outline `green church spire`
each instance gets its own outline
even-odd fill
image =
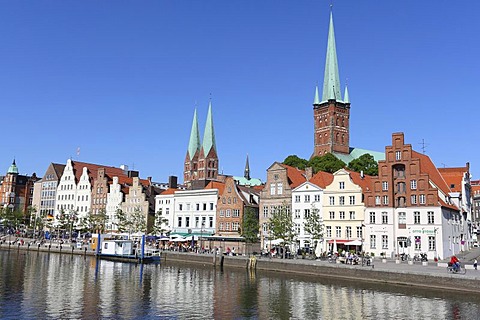
[[[204,154],[206,157],[212,148],[216,150],[215,138],[213,121],[212,110],[212,105],[210,100],[208,111],[203,140],[203,146]]]
[[[194,114],[191,131],[189,143],[188,148],[188,153],[191,161],[197,151],[199,151],[200,147],[200,141],[197,116],[197,111],[195,108]]]
[[[344,103],[350,103],[348,90],[348,86],[346,84],[345,88],[344,99]]]
[[[326,59],[325,68],[323,89],[322,102],[329,101],[327,100],[333,99],[338,101],[342,101],[342,96],[341,96],[339,76],[336,48],[334,31],[333,18],[333,14],[334,13],[330,12],[330,21],[328,39]]]
[[[13,162],[9,168],[7,172],[9,174],[17,174],[19,173],[18,168],[16,165],[16,162],[14,158]]]
[[[319,95],[318,89],[318,85],[316,85],[315,90],[314,102],[313,103],[314,105],[319,104],[320,104]]]

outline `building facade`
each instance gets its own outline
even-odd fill
[[[1,182],[0,189],[0,205],[4,208],[14,211],[22,211],[26,216],[28,209],[33,205],[34,185],[39,179],[34,172],[31,176],[20,174],[15,160],[13,160],[12,164],[11,164]]]

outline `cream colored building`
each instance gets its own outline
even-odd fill
[[[355,249],[360,250],[364,240],[364,219],[365,207],[363,197],[363,189],[369,188],[370,177],[355,172],[351,172],[344,169],[341,169],[333,174],[333,182],[325,187],[323,194],[323,208],[322,212],[325,229],[324,235],[325,239],[324,244],[324,250],[335,250],[335,245],[339,249]],[[345,244],[357,240],[358,246],[346,246]]]

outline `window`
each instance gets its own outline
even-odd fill
[[[388,224],[388,213],[386,212],[382,212],[382,224]]]
[[[295,218],[298,219],[300,218],[300,209],[295,209]]]
[[[240,210],[238,209],[234,209],[232,210],[233,214],[233,217],[239,217]]]
[[[213,228],[213,217],[209,217],[209,228]]]
[[[370,216],[369,214],[370,220],[370,224],[374,224],[376,223],[375,219],[376,221],[376,213],[374,212],[370,212]]]
[[[310,209],[304,209],[304,219],[307,219],[310,215]]]
[[[339,214],[340,219],[345,219],[345,211],[340,211]]]
[[[346,238],[348,239],[352,237],[352,230],[351,226],[347,226],[346,229]]]
[[[421,223],[420,212],[416,211],[414,211],[414,224],[419,224]]]
[[[370,249],[376,249],[376,235],[370,235]]]
[[[170,214],[169,213],[169,208],[166,208],[165,211],[166,215]]]
[[[426,200],[425,202],[425,195],[423,194],[421,194],[419,198],[420,202],[420,204],[425,204]]]
[[[382,184],[382,189],[383,191],[387,191],[388,189],[388,183],[387,181],[383,181]]]
[[[227,217],[231,217],[231,210],[229,209],[227,209],[225,215]]]
[[[349,204],[351,205],[355,205],[355,196],[349,196]]]
[[[335,219],[335,212],[334,211],[330,211],[329,214],[331,220]]]
[[[268,218],[268,206],[264,206],[263,209],[263,214],[264,218]]]
[[[344,196],[340,196],[339,199],[339,203],[340,205],[344,205],[345,203],[345,197]]]
[[[210,203],[210,209],[211,211],[214,210],[214,203]]]
[[[198,216],[196,217],[195,218],[195,228],[198,228],[199,226],[199,220],[200,220]]]
[[[226,230],[224,228],[224,224],[225,223],[221,222],[219,228],[221,230]]]
[[[332,234],[332,230],[331,226],[326,226],[326,236],[327,238],[331,238]]]
[[[421,250],[421,238],[420,236],[416,236],[414,237],[415,245],[415,250]]]
[[[203,211],[206,211],[207,209],[207,204],[205,203],[203,203]]]
[[[388,196],[383,196],[383,203],[384,205],[388,205],[389,201],[388,200]]]
[[[375,205],[380,205],[381,203],[381,197],[379,196],[375,196]]]
[[[183,204],[179,204],[179,211],[182,211],[183,207]]]
[[[178,227],[182,227],[182,217],[178,217]]]
[[[340,226],[336,226],[336,238],[341,238],[341,228]]]
[[[240,226],[238,222],[233,222],[232,225],[232,231],[236,231],[238,232],[240,228]]]
[[[435,251],[436,249],[436,245],[435,236],[429,236],[428,239],[428,250],[431,251]]]
[[[275,188],[276,190],[275,185],[275,183],[271,183],[270,186],[270,195],[274,195],[275,193]]]
[[[308,203],[310,202],[310,195],[305,195],[305,202]]]
[[[355,211],[351,211],[349,212],[350,220],[355,220]]]
[[[382,235],[382,249],[388,249],[388,235]]]
[[[198,202],[196,205],[196,211],[199,211],[200,209],[200,205]]]
[[[410,183],[411,190],[416,190],[417,188],[417,181],[415,180],[411,180]]]
[[[398,215],[398,224],[406,224],[406,212],[399,212]]]
[[[401,151],[396,151],[395,154],[397,162],[399,160],[401,160]]]
[[[356,229],[357,238],[362,239],[363,242],[363,235],[362,228],[361,226],[357,226]]]
[[[428,224],[433,224],[435,223],[434,218],[434,212],[432,211],[428,211],[427,214],[427,220]]]
[[[339,189],[345,189],[345,184],[342,180],[340,183],[339,181]]]
[[[331,205],[335,205],[334,197],[332,196],[330,196],[329,199],[329,204]]]
[[[219,212],[220,217],[224,217],[224,210],[220,210],[220,214]]]
[[[411,202],[412,206],[413,204],[417,204],[417,195],[411,195]]]
[[[300,195],[296,195],[295,198],[295,202],[298,202],[296,203],[300,202]]]
[[[314,197],[314,201],[316,202],[320,202],[320,195],[319,194],[315,194]]]
[[[283,183],[277,183],[277,193],[278,195],[282,195],[283,193]]]
[[[190,222],[189,224],[190,220],[190,217],[185,217],[185,227],[188,227],[186,228],[190,227]]]

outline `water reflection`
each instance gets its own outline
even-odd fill
[[[383,318],[406,319],[428,319],[434,317],[440,319],[476,319],[480,309],[480,302],[477,296],[462,295],[407,287],[396,287],[305,277],[244,271],[216,270],[212,266],[194,267],[180,264],[140,265],[97,260],[89,257],[30,252],[0,251],[0,318],[72,318],[137,319],[143,318],[184,319],[373,319]]]

